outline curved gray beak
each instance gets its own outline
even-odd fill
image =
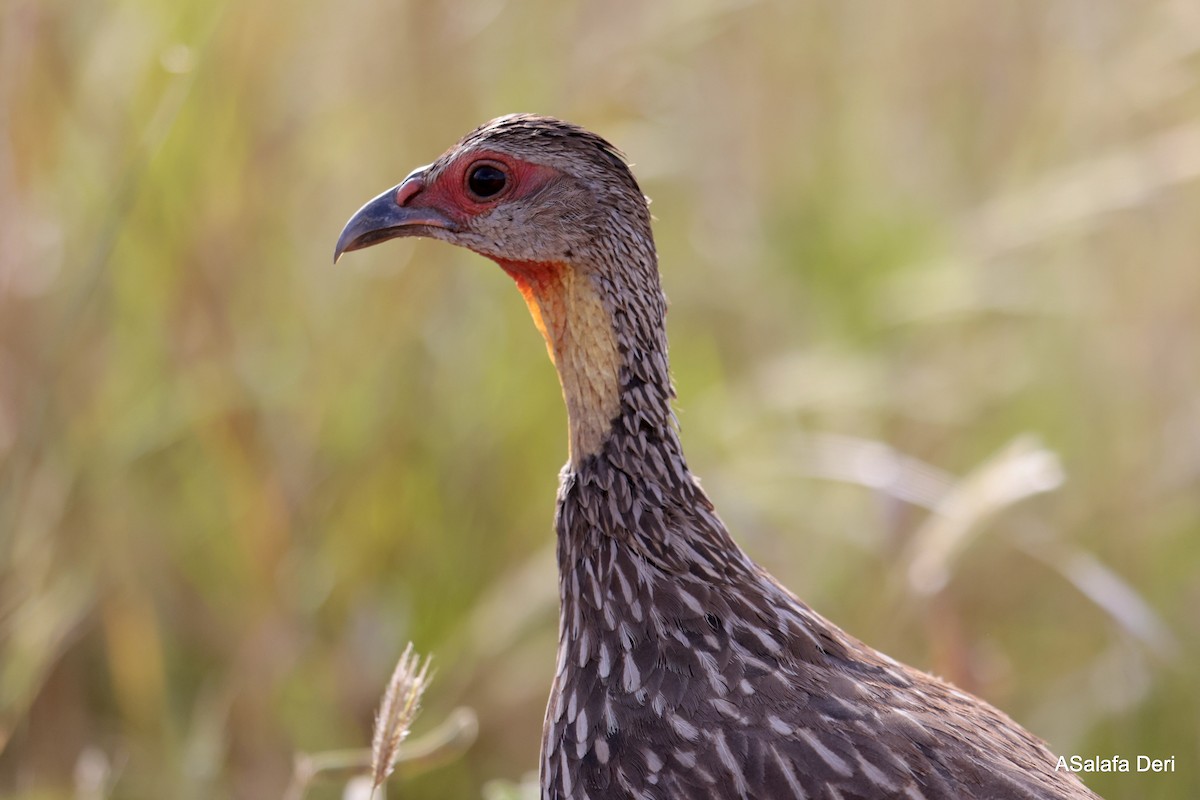
[[[368,247],[393,238],[428,235],[429,228],[438,228],[452,231],[457,229],[458,225],[436,209],[409,205],[424,187],[424,167],[413,172],[401,184],[382,193],[365,204],[347,222],[339,237],[335,248],[334,259],[335,264],[343,253]]]

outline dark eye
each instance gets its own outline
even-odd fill
[[[506,174],[498,167],[490,164],[482,164],[471,169],[467,181],[468,188],[476,196],[480,198],[489,198],[495,196],[503,190],[506,184],[507,178]]]

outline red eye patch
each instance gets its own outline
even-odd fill
[[[470,152],[452,162],[413,201],[413,205],[433,207],[459,222],[489,211],[498,205],[523,199],[533,195],[559,176],[557,169],[520,160],[504,153],[484,150]]]

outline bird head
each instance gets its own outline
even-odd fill
[[[558,370],[570,421],[572,460],[599,450],[620,408],[622,368],[633,364],[641,374],[651,362],[661,375],[663,399],[670,394],[665,368],[664,300],[661,293],[647,201],[620,153],[604,139],[577,126],[548,117],[521,114],[497,118],[470,133],[430,165],[413,170],[403,182],[366,203],[346,224],[335,247],[335,261],[344,253],[400,237],[431,237],[489,256],[516,280]],[[661,350],[662,359],[646,358]]]
[[[522,114],[497,118],[470,133],[431,164],[414,170],[399,184],[366,203],[345,226],[335,249],[335,260],[345,253],[399,237],[421,236],[438,239],[473,250],[505,265],[560,263],[566,265],[596,267],[596,249],[615,232],[649,238],[649,218],[644,197],[619,152],[602,138],[574,125],[546,117]]]

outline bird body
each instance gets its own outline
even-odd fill
[[[710,798],[1000,800],[1096,798],[1073,774],[1056,771],[1057,757],[1040,741],[992,706],[869,648],[810,609],[756,564],[735,544],[685,461],[671,407],[674,391],[668,371],[665,312],[647,203],[620,153],[597,135],[552,118],[513,114],[482,125],[430,165],[363,206],[343,230],[335,255],[399,236],[429,236],[467,247],[495,260],[518,284],[559,374],[569,419],[571,455],[561,477],[556,516],[560,599],[559,659],[544,722],[540,773],[543,800]]]

